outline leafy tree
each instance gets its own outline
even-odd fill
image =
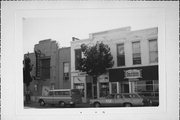
[[[27,54],[24,58],[23,65],[24,63],[23,72],[23,81],[27,88],[29,87],[30,83],[31,81],[32,83],[32,78],[30,73],[32,70],[31,60],[30,59],[28,55]]]
[[[84,56],[84,57],[80,59],[78,66],[78,70],[85,72],[89,75],[93,77],[93,83],[96,84],[97,82],[97,77],[107,72],[107,68],[111,68],[112,67],[114,63],[113,58],[111,54],[110,49],[107,45],[102,42],[101,43],[97,42],[94,46],[88,46],[84,44],[81,45],[81,50]]]

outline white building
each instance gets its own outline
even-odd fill
[[[84,95],[84,101],[87,101],[87,98],[94,97],[100,98],[105,96],[110,93],[118,93],[127,92],[129,93],[134,92],[141,93],[143,92],[149,94],[155,93],[158,93],[158,47],[157,43],[158,37],[158,29],[157,27],[140,30],[132,31],[130,27],[125,27],[123,28],[109,30],[90,34],[89,38],[80,40],[78,39],[72,41],[71,44],[71,84],[72,88],[76,88],[81,89]],[[97,86],[92,86],[92,78],[81,72],[76,69],[77,59],[83,57],[80,50],[80,45],[84,43],[84,44],[91,45],[96,44],[97,41],[102,42],[110,47],[111,53],[113,57],[114,63],[114,67],[110,68],[108,73],[103,75],[98,78]]]

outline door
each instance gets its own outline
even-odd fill
[[[123,93],[129,93],[129,84],[124,84],[124,88]]]
[[[51,91],[47,94],[49,95],[45,98],[45,103],[52,104],[54,104],[54,93],[55,92]]]
[[[103,106],[115,106],[115,95],[111,94],[112,95],[109,95],[105,98],[103,103],[101,103],[105,105]]]
[[[123,106],[124,100],[123,96],[121,94],[117,94],[115,97],[114,102],[116,106]]]

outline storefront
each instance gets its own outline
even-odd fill
[[[89,100],[88,99],[92,98],[92,86],[91,77],[90,77],[86,75],[81,75],[77,74],[76,76],[73,76],[73,88],[75,89],[79,89],[81,93],[83,102],[85,103]]]
[[[158,70],[158,65],[154,65],[150,66],[132,67],[121,68],[117,68],[111,69],[109,71],[109,80],[111,83],[111,93],[113,93],[117,91],[117,93],[136,93],[141,94],[145,96],[154,96],[158,97],[159,93]]]
[[[109,83],[109,79],[107,74],[103,74],[105,75],[102,75],[98,77],[97,88],[97,98],[102,98],[107,96],[110,92]]]

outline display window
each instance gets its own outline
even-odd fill
[[[79,89],[82,96],[83,98],[84,96],[84,83],[75,83],[74,85],[74,89]]]
[[[100,97],[107,97],[105,96],[109,95],[109,83],[101,83],[99,84],[100,92]]]
[[[115,83],[111,83],[111,88],[112,94],[116,94],[117,92],[117,82],[113,82]]]
[[[143,80],[145,81],[136,81],[135,83],[135,87],[134,85],[135,90],[134,91],[139,94],[142,95],[149,97],[151,96],[154,97],[152,96],[157,97],[158,97],[159,89],[158,84],[158,80],[147,80],[149,81]]]

